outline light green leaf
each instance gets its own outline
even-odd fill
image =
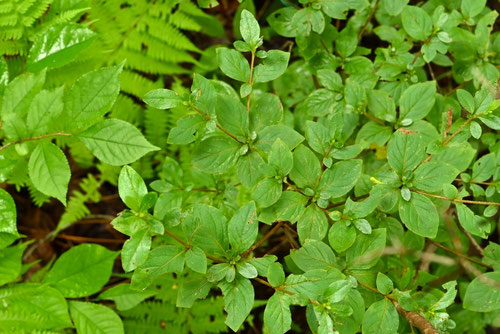
[[[389,15],[394,16],[399,15],[402,11],[404,7],[408,4],[409,0],[384,0],[385,9]]]
[[[474,163],[472,169],[472,180],[481,182],[487,180],[494,174],[496,169],[495,155],[494,153],[490,153],[483,156]]]
[[[74,301],[70,301],[69,304],[70,313],[75,325],[78,334],[123,334],[124,330],[122,321],[118,315],[111,309],[105,306],[88,302]]]
[[[478,15],[482,12],[485,7],[486,3],[486,0],[462,0],[460,8],[462,13],[466,19],[468,18],[472,18]]]
[[[430,111],[435,103],[436,85],[435,80],[423,83],[418,83],[411,86],[405,90],[400,99],[400,114],[399,116],[401,120],[405,119],[418,120],[424,118]]]
[[[443,283],[443,288],[447,290],[443,296],[436,302],[431,306],[432,311],[433,310],[443,310],[447,308],[449,306],[453,304],[457,294],[456,285],[457,287],[457,282],[455,281],[450,281],[444,284]]]
[[[430,199],[425,196],[418,193],[412,192],[410,201],[400,201],[399,208],[399,213],[402,221],[407,227],[410,230],[416,234],[425,237],[432,238],[436,237],[439,224],[439,217],[435,206]]]
[[[254,303],[254,290],[252,285],[249,280],[238,275],[231,283],[224,281],[218,284],[224,296],[225,307],[224,308],[228,315],[228,316],[225,322],[235,333],[240,327],[251,311]]]
[[[132,163],[146,154],[153,151],[159,150],[159,148],[149,143],[138,129],[129,123],[116,119],[107,119],[98,123],[77,135],[95,156],[103,162],[114,166],[118,166]]]
[[[362,334],[374,334],[385,333],[389,334],[398,332],[399,322],[399,316],[395,307],[389,299],[385,298],[384,299],[376,302],[371,305],[367,310],[364,316],[362,326]]]
[[[74,298],[88,296],[97,292],[107,283],[111,275],[114,260],[119,253],[113,252],[102,246],[95,244],[81,244],[70,249],[61,255],[56,262],[43,281],[43,282],[51,285],[60,291],[66,297]]]
[[[42,33],[38,34],[32,45],[27,58],[27,71],[35,72],[46,67],[61,67],[73,61],[80,53],[91,45],[98,36],[91,30],[75,23],[68,23],[66,24],[59,24],[51,27]]]
[[[206,120],[202,116],[195,114],[191,114],[180,118],[177,122],[177,126],[170,130],[167,141],[168,144],[187,144],[193,142],[197,137],[198,132],[204,128],[206,124]]]
[[[248,134],[249,118],[248,113],[246,109],[240,101],[228,95],[219,94],[217,97],[216,112],[217,117],[217,121],[222,127],[233,135],[237,137],[245,138]]]
[[[294,222],[298,220],[305,210],[305,206],[308,200],[308,198],[304,196],[297,192],[291,191],[284,191],[281,196],[279,200],[273,205],[262,210],[258,220],[269,224],[275,221],[280,220]]]
[[[266,168],[266,165],[260,154],[255,151],[251,151],[246,154],[240,157],[237,162],[236,167],[236,171],[238,179],[247,187],[250,188],[254,186],[261,179]]]
[[[219,66],[223,73],[233,79],[243,82],[248,82],[250,73],[250,67],[247,60],[245,58],[241,53],[235,50],[224,48],[222,47],[217,49],[217,54]]]
[[[268,300],[264,312],[264,324],[271,334],[282,334],[286,332],[291,328],[292,318],[290,310],[290,301],[288,296],[280,291],[276,291]]]
[[[186,255],[185,262],[186,260],[186,265],[191,269],[196,272],[204,274],[207,270],[207,259],[205,254],[201,248],[194,246],[193,247],[187,250]]]
[[[36,147],[32,153],[29,160],[29,172],[30,178],[36,188],[41,192],[49,196],[53,196],[66,205],[66,196],[71,173],[69,165],[65,155],[57,146],[49,142],[40,142]]]
[[[288,63],[290,57],[290,53],[278,50],[271,50],[267,52],[267,57],[262,60],[261,64],[257,65],[254,70],[253,82],[256,83],[262,82],[266,82],[274,80],[281,76],[285,71],[287,69]]]
[[[474,212],[468,207],[462,203],[455,203],[459,220],[460,223],[465,230],[474,235],[478,236],[482,238],[486,238],[491,229],[491,225],[486,218],[474,214]]]
[[[325,155],[328,151],[330,144],[330,135],[328,130],[325,126],[318,122],[306,121],[306,127],[305,134],[309,145],[313,150],[322,155]]]
[[[353,160],[341,161],[336,163],[325,171],[321,177],[318,188],[319,188],[318,192],[323,192],[334,198],[342,196],[348,193],[355,185],[361,175],[362,165],[362,160],[355,159]]]
[[[22,258],[26,244],[17,245],[2,249],[0,253],[0,286],[14,281],[21,275],[22,265]]]
[[[138,305],[142,301],[154,295],[155,295],[155,291],[142,291],[134,290],[130,288],[130,284],[126,283],[127,284],[121,284],[114,286],[100,294],[97,299],[100,300],[111,300],[115,302],[116,306],[119,311],[123,311],[131,309]]]
[[[380,90],[368,90],[367,95],[368,107],[372,114],[379,119],[390,122],[394,122],[396,119],[396,109],[394,101],[387,92]]]
[[[355,269],[364,270],[373,267],[377,262],[385,249],[386,243],[386,228],[380,228],[378,229],[374,229],[370,235],[362,234],[357,237],[353,245],[347,251],[346,256],[347,266],[351,269]]]
[[[240,33],[242,36],[243,40],[255,48],[257,45],[257,43],[260,37],[260,29],[259,25],[257,21],[252,14],[248,10],[244,9],[241,13],[240,24]]]
[[[30,105],[27,117],[27,126],[29,131],[32,136],[38,136],[58,130],[58,125],[60,121],[58,119],[62,113],[64,108],[63,99],[64,88],[61,87],[53,91],[43,90],[36,95]]]
[[[314,188],[320,176],[321,170],[320,162],[319,161],[314,153],[304,145],[298,146],[293,153],[293,167],[289,175],[291,180],[300,188],[309,187]]]
[[[421,140],[419,134],[407,133],[402,133],[401,131],[397,131],[389,142],[387,151],[388,157],[387,157],[389,165],[401,176],[409,177],[410,173],[425,159],[425,149],[421,144]]]
[[[15,237],[19,236],[17,229],[16,219],[17,217],[16,206],[14,201],[10,194],[5,190],[0,188],[0,220],[3,224],[0,224],[0,235],[6,234],[11,235]],[[0,249],[8,245],[0,243]]]
[[[167,89],[156,89],[149,92],[145,95],[143,99],[145,103],[152,107],[159,109],[168,109],[173,108],[180,105],[184,102],[181,96],[177,92]]]
[[[118,180],[118,187],[119,195],[123,202],[131,209],[135,211],[139,211],[142,198],[147,194],[147,188],[142,178],[132,167],[128,166],[124,166],[121,170]]]
[[[144,290],[160,277],[165,274],[174,272],[177,273],[181,273],[184,267],[184,261],[186,252],[186,248],[170,245],[162,246],[156,248],[151,251],[146,261],[136,269],[132,277],[131,286],[133,289]]]
[[[244,263],[238,263],[236,267],[238,271],[239,274],[246,278],[251,279],[252,279],[258,276],[258,274],[257,270],[252,264],[247,262],[242,262]]]
[[[68,114],[68,120],[66,126],[67,129],[74,130],[83,128],[96,122],[109,111],[120,91],[120,75],[122,71],[124,63],[116,66],[103,68],[87,73],[77,80],[65,96],[65,110]]]
[[[333,268],[336,261],[335,255],[330,247],[324,243],[320,241],[310,239],[305,241],[304,245],[300,249],[296,250],[292,250],[290,253],[291,257],[297,266],[305,272],[316,269],[322,269],[327,270]]]
[[[267,277],[269,282],[273,287],[277,287],[281,285],[285,282],[285,274],[282,265],[279,263],[273,263],[269,265],[267,272]]]
[[[356,239],[356,232],[355,228],[351,225],[347,226],[345,222],[341,221],[339,222],[335,222],[330,229],[328,235],[328,239],[331,247],[336,251],[340,253],[343,252],[353,245]]]
[[[206,275],[198,275],[194,274],[196,275],[191,275],[186,279],[182,281],[177,296],[176,306],[184,308],[190,308],[197,299],[205,298],[210,290],[212,283],[208,281]]]
[[[468,285],[463,302],[463,307],[468,310],[478,312],[489,312],[500,309],[500,272],[495,271],[495,272],[484,273],[477,277]]]
[[[422,8],[414,6],[406,6],[403,10],[401,14],[401,18],[403,27],[408,34],[409,35],[416,40],[421,41],[425,41],[432,32],[432,21],[430,16]]]
[[[367,0],[320,0],[319,3],[322,7],[323,12],[327,15],[333,18],[338,19],[346,19],[346,15],[348,10],[352,9],[359,10],[367,6]]]
[[[277,124],[282,119],[283,115],[283,107],[280,100],[278,96],[270,93],[262,93],[258,94],[254,94],[251,96],[250,111],[249,118],[250,116],[250,127],[251,131],[257,131],[257,132],[267,126]]]
[[[198,145],[193,154],[193,162],[194,166],[209,173],[222,173],[234,165],[238,157],[238,153],[240,148],[240,144],[234,140],[221,136],[213,136],[203,141]]]
[[[147,229],[141,229],[132,234],[129,240],[124,243],[121,253],[122,265],[125,272],[128,272],[133,270],[144,263],[148,257],[149,252],[151,245],[151,235]]]
[[[326,236],[328,229],[328,222],[327,218],[325,214],[320,208],[313,204],[310,204],[306,209],[303,215],[299,219],[297,225],[297,232],[299,236],[299,240],[304,243],[306,239],[322,240]]]
[[[281,181],[274,178],[265,178],[259,182],[252,193],[252,197],[260,208],[266,208],[274,204],[280,199],[282,192],[283,187]]]
[[[256,207],[253,201],[246,204],[239,209],[230,220],[228,228],[228,235],[232,250],[235,254],[239,254],[251,247],[257,237],[259,223],[257,219]]]
[[[289,149],[293,149],[301,143],[304,139],[304,137],[290,127],[283,125],[271,125],[264,128],[258,132],[255,147],[269,153],[270,149],[271,151],[272,146],[278,138],[288,145]]]
[[[391,279],[383,273],[379,272],[377,275],[376,282],[377,290],[378,290],[383,294],[385,295],[390,293],[393,289],[393,283]]]
[[[276,175],[283,177],[289,174],[292,169],[293,165],[293,155],[288,146],[279,137],[272,146],[269,154],[268,161],[269,165],[273,167],[277,173]]]
[[[441,191],[443,189],[443,185],[447,184],[451,184],[457,176],[459,172],[456,168],[443,162],[439,162],[431,161],[420,166],[414,171],[413,185],[415,188],[426,191],[437,192]]]

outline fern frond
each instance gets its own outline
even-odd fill
[[[50,196],[48,196],[38,191],[30,181],[28,184],[28,191],[29,191],[32,202],[38,207],[40,207],[44,204],[50,201]]]

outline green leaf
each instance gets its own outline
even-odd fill
[[[212,283],[208,281],[206,275],[190,275],[188,278],[182,281],[177,296],[176,306],[190,308],[193,304],[196,299],[205,298],[210,290]]]
[[[147,188],[142,178],[132,167],[128,166],[124,166],[121,170],[118,180],[118,187],[119,195],[123,202],[131,209],[135,211],[139,211],[141,202],[143,197],[147,194]]]
[[[288,66],[288,62],[290,57],[290,53],[278,50],[271,50],[267,52],[267,56],[262,60],[261,64],[257,65],[254,70],[253,83],[268,82],[276,79],[284,73]]]
[[[456,168],[445,163],[432,161],[419,166],[414,172],[413,185],[414,187],[421,190],[435,192],[440,192],[445,184],[451,184],[457,176],[459,172]]]
[[[226,130],[236,137],[240,137],[244,138],[248,135],[249,118],[248,113],[246,109],[240,101],[227,95],[218,94],[217,98],[216,111],[217,119],[218,123]]]
[[[377,275],[376,282],[377,290],[378,290],[383,294],[385,295],[390,293],[393,289],[393,283],[389,277],[388,277],[384,274],[380,272]]]
[[[472,18],[478,15],[482,12],[485,7],[486,3],[486,0],[462,0],[460,8],[461,8],[461,11],[465,18]]]
[[[402,133],[401,131],[397,131],[389,142],[387,151],[388,157],[387,157],[389,165],[401,176],[404,176],[408,178],[411,173],[425,158],[425,149],[421,143],[420,137],[418,134],[408,133]]]
[[[348,10],[352,9],[359,10],[367,6],[367,0],[347,0],[349,1],[341,0],[320,0],[319,3],[322,7],[323,12],[327,15],[333,18],[338,19],[346,19],[346,15]]]
[[[22,328],[22,330],[29,332],[40,330],[61,330],[72,326],[68,311],[68,306],[65,299],[58,290],[42,284],[24,283],[18,283],[2,289],[0,289],[0,295],[2,299],[2,305],[0,305],[0,311],[3,315],[0,319],[0,327],[8,331]],[[9,313],[18,315],[9,319]]]
[[[410,201],[400,201],[399,208],[399,213],[402,221],[406,226],[410,230],[416,234],[425,237],[432,238],[436,237],[439,224],[439,217],[435,206],[430,199],[425,196],[418,193],[412,192]]]
[[[70,249],[61,255],[56,262],[43,281],[45,283],[51,285],[60,291],[66,297],[72,298],[89,296],[99,291],[108,281],[111,275],[114,260],[119,253],[113,252],[102,246],[95,244],[81,244]]]
[[[272,146],[278,138],[287,144],[290,149],[293,149],[301,143],[304,139],[304,137],[290,127],[283,125],[271,125],[264,128],[258,132],[255,147],[269,153],[270,149],[271,151]]]
[[[177,123],[176,127],[170,130],[167,141],[168,144],[175,144],[179,145],[186,144],[190,143],[196,140],[198,132],[204,128],[206,124],[206,120],[202,116],[195,114],[191,114],[180,118]]]
[[[322,240],[326,236],[328,229],[328,222],[327,218],[325,214],[320,208],[313,204],[310,204],[306,209],[303,215],[299,219],[297,225],[297,233],[298,233],[300,242],[304,243],[306,239]]]
[[[304,145],[299,145],[293,153],[293,167],[290,173],[290,178],[299,188],[303,188],[307,187],[314,188],[320,176],[321,170],[320,162],[319,161],[314,153]]]
[[[183,227],[186,234],[191,243],[199,247],[209,254],[216,256],[226,256],[229,249],[228,225],[227,220],[219,209],[203,204],[197,204],[194,208],[191,218],[185,221]]]
[[[474,163],[472,169],[472,180],[480,182],[488,180],[495,172],[496,168],[495,155],[494,153],[490,153],[483,156]]]
[[[100,300],[110,300],[114,301],[118,310],[121,311],[132,309],[144,300],[155,295],[155,291],[140,291],[134,290],[130,288],[130,284],[120,284],[115,286],[114,286],[100,294],[97,299]]]
[[[384,298],[384,299],[376,302],[371,305],[367,310],[363,318],[362,331],[363,334],[372,334],[385,333],[389,334],[398,332],[399,322],[399,316],[396,309],[392,303],[388,298]]]
[[[474,235],[478,236],[482,238],[486,238],[491,229],[491,224],[483,217],[474,214],[472,210],[465,205],[461,203],[455,203],[459,220],[460,223],[465,230]]]
[[[399,102],[400,104],[400,119],[410,119],[414,121],[424,118],[431,110],[435,102],[436,88],[436,84],[434,80],[429,82],[415,84],[406,89],[402,95]]]
[[[218,284],[224,296],[224,301],[225,305],[224,309],[228,314],[227,318],[225,322],[235,333],[240,327],[251,311],[254,303],[254,290],[252,285],[249,280],[238,275],[231,283],[224,281]]]
[[[269,224],[275,221],[280,220],[286,221],[295,222],[300,218],[305,210],[305,206],[308,200],[308,198],[304,196],[299,193],[292,191],[284,191],[281,196],[279,200],[273,205],[262,210],[258,220]]]
[[[267,272],[267,277],[269,282],[273,287],[277,287],[281,285],[285,282],[285,274],[282,265],[279,263],[273,263],[269,265]]]
[[[457,287],[457,282],[455,281],[450,281],[444,284],[443,283],[443,288],[447,290],[445,294],[435,303],[431,306],[432,311],[433,310],[443,310],[447,308],[449,306],[453,304],[457,294],[456,285]]]
[[[290,310],[290,298],[285,294],[277,290],[268,300],[264,312],[264,324],[271,334],[282,334],[288,331],[291,327],[292,320],[292,316]]]
[[[123,334],[124,330],[122,321],[118,315],[111,309],[105,306],[88,302],[74,301],[70,301],[69,304],[70,313],[75,325],[78,334]]]
[[[57,146],[49,142],[40,142],[36,147],[32,153],[29,160],[29,172],[30,178],[36,188],[41,192],[49,196],[53,196],[66,205],[66,196],[71,173],[69,165],[65,155]]]
[[[325,126],[318,122],[306,121],[306,128],[305,132],[306,138],[310,147],[315,151],[320,154],[324,155],[328,153],[328,150],[330,146],[330,135],[328,130]]]
[[[46,67],[61,67],[73,61],[80,53],[91,45],[98,36],[91,30],[75,23],[69,23],[52,26],[44,32],[37,35],[31,47],[27,60],[27,70],[31,72],[35,72]]]
[[[335,222],[330,229],[328,235],[328,239],[331,246],[334,250],[340,253],[343,252],[353,245],[356,239],[356,232],[355,228],[351,225],[347,226],[345,222],[341,221],[339,222]]]
[[[384,3],[384,7],[388,14],[392,16],[396,16],[400,14],[405,6],[408,4],[409,0],[385,0]]]
[[[77,80],[65,96],[65,112],[68,113],[67,118],[69,123],[65,124],[67,129],[74,130],[83,128],[96,122],[109,111],[120,91],[120,75],[122,71],[124,63],[116,66],[103,68],[87,73]]]
[[[324,243],[320,241],[310,239],[305,241],[304,245],[300,249],[296,250],[292,250],[290,253],[291,257],[296,265],[305,272],[316,269],[322,269],[327,270],[333,268],[336,261],[335,255],[330,247]]]
[[[186,251],[185,247],[179,247],[171,245],[167,245],[165,246],[161,246],[154,249],[150,252],[146,261],[136,269],[132,277],[131,286],[133,289],[140,290],[144,290],[152,284],[158,278],[165,274],[174,272],[177,273],[181,273],[184,267],[184,263]]]
[[[468,310],[476,312],[489,312],[500,309],[500,272],[495,271],[495,272],[484,273],[474,279],[468,286],[464,296],[463,307]]]
[[[458,89],[456,93],[458,99],[463,108],[464,108],[470,113],[474,113],[475,111],[475,106],[474,97],[467,91],[463,89]]]
[[[31,136],[38,136],[52,132],[56,132],[58,129],[59,120],[58,119],[61,115],[64,109],[63,98],[64,88],[61,87],[53,91],[42,90],[34,97],[30,105],[27,117],[27,126]]]
[[[42,88],[45,82],[46,75],[46,71],[44,70],[35,74],[31,73],[24,73],[18,76],[7,85],[3,95],[0,115],[2,120],[2,129],[7,137],[14,140],[20,139],[28,135],[28,131],[23,117],[27,114],[30,105],[34,97]]]
[[[151,244],[151,235],[147,229],[141,229],[132,234],[129,240],[124,243],[121,253],[122,265],[125,272],[128,272],[133,270],[144,263],[148,257]]]
[[[254,202],[249,202],[243,206],[237,211],[229,222],[228,231],[229,242],[234,253],[239,254],[245,251],[252,246],[256,239],[258,234],[258,228],[259,224],[257,218],[256,208]]]
[[[115,166],[125,165],[133,162],[150,152],[159,150],[159,148],[149,143],[144,137],[139,130],[129,123],[116,119],[107,119],[98,123],[77,135],[92,153],[100,160],[105,163]]]
[[[268,93],[261,93],[251,95],[250,111],[249,115],[250,119],[250,127],[251,131],[259,131],[265,127],[271,125],[277,124],[282,119],[283,115],[283,107],[280,100],[278,96]]]
[[[394,101],[387,92],[380,90],[368,90],[367,95],[368,107],[372,114],[379,119],[390,122],[394,122],[396,119],[396,109]]]
[[[290,150],[287,144],[285,144],[279,137],[272,146],[269,154],[268,161],[269,165],[273,167],[277,173],[276,175],[284,177],[289,174],[292,169],[293,165],[293,155]]]
[[[281,181],[274,178],[265,178],[259,182],[252,192],[252,197],[260,208],[266,208],[272,205],[278,201],[281,196],[283,187]]]
[[[350,269],[364,270],[373,267],[377,262],[385,249],[386,243],[386,228],[380,228],[378,229],[374,229],[370,235],[362,234],[357,237],[353,245],[347,250],[346,257],[347,264]]]
[[[250,151],[250,152],[240,157],[237,162],[236,167],[236,173],[238,177],[242,184],[249,188],[253,187],[262,177],[266,169],[266,165],[260,154],[255,151]]]
[[[422,8],[414,6],[406,6],[403,10],[401,14],[401,18],[404,30],[414,39],[420,41],[425,41],[432,32],[432,21],[430,16]]]
[[[255,48],[257,44],[260,37],[260,29],[259,25],[257,21],[252,14],[248,10],[244,9],[241,13],[240,24],[240,32],[242,36],[243,40]]]
[[[258,276],[258,273],[256,268],[251,264],[247,262],[243,262],[245,263],[238,263],[236,267],[237,267],[238,273],[244,277],[250,279],[252,279]]]
[[[207,259],[205,254],[201,248],[194,246],[193,247],[189,249],[186,253],[186,259],[185,257],[186,264],[189,268],[196,272],[204,274],[207,270]]]
[[[9,193],[3,189],[0,189],[0,220],[2,223],[0,226],[0,236],[6,234],[11,235],[15,237],[19,236],[17,229],[16,219],[17,215],[15,202]],[[0,243],[0,249],[8,245],[0,242]]]
[[[242,54],[238,51],[221,47],[222,48],[217,48],[217,54],[219,66],[223,73],[233,79],[243,82],[249,82],[250,68],[248,62]]]
[[[319,188],[318,192],[323,192],[334,198],[342,196],[348,193],[355,185],[361,175],[362,165],[362,160],[355,159],[353,160],[341,161],[336,163],[325,171],[321,177],[318,188]]]
[[[238,153],[240,148],[240,144],[234,140],[221,136],[212,136],[200,143],[195,150],[193,154],[193,166],[209,173],[222,173],[234,165],[238,157]]]
[[[183,104],[183,99],[178,93],[168,89],[156,89],[149,92],[145,95],[143,99],[145,103],[152,107],[159,109],[169,109]]]
[[[2,249],[0,253],[0,286],[14,281],[21,275],[22,265],[22,257],[27,244],[18,244],[20,245],[13,246],[6,248]]]

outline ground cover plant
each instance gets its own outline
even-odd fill
[[[380,0],[220,1],[205,0],[119,1],[10,0],[0,4],[0,111],[2,144],[0,148],[0,332],[11,333],[342,333],[490,333],[500,326],[500,252],[498,223],[500,200],[500,123],[498,2],[481,0]]]

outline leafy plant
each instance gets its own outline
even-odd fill
[[[73,327],[78,333],[169,332],[214,333],[252,328],[265,333],[305,332],[320,333],[485,333],[487,327],[499,325],[500,305],[499,245],[494,240],[498,222],[500,163],[500,100],[498,96],[500,34],[493,30],[498,14],[480,0],[428,1],[415,5],[403,0],[302,1],[270,4],[270,13],[251,14],[253,3],[246,1],[241,6],[234,46],[215,49],[218,71],[205,64],[190,53],[201,51],[178,29],[198,31],[208,17],[188,1],[148,1],[92,3],[87,26],[72,22],[43,29],[53,8],[40,21],[41,34],[32,35],[30,27],[18,40],[34,41],[25,60],[2,59],[0,65],[1,117],[4,142],[0,149],[2,182],[28,187],[39,205],[52,196],[69,207],[53,235],[87,213],[86,201],[100,202],[99,186],[105,182],[118,184],[118,195],[127,207],[110,224],[128,238],[118,253],[96,244],[74,246],[30,278],[24,275],[34,263],[22,264],[30,242],[22,242],[16,224],[16,204],[7,191],[0,189],[0,300],[0,327],[12,332],[61,331]],[[81,166],[94,167],[94,157],[100,160],[98,176],[88,175],[66,204],[71,171],[66,156],[68,152]],[[178,81],[168,90],[158,75],[188,71],[174,64],[184,60],[197,66],[189,90]],[[73,41],[55,52],[46,49],[45,39],[57,41],[61,35]],[[123,118],[140,125],[131,115],[145,109],[145,134]],[[102,58],[92,56],[91,44],[112,51],[101,67]],[[169,154],[156,156],[157,166],[147,155],[162,146]],[[165,66],[168,49],[178,56]],[[88,27],[111,34],[97,36]],[[270,25],[261,29],[261,14]],[[112,268],[119,253],[121,268]],[[79,70],[98,68],[80,76]]]

